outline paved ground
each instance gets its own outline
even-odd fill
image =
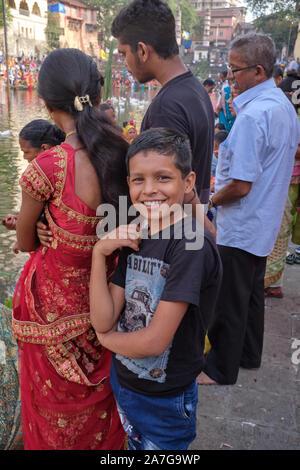
[[[249,450],[300,450],[300,265],[285,265],[284,299],[266,299],[265,320],[265,333],[263,359],[261,368],[257,371],[248,371],[240,369],[237,385],[229,386],[199,386],[199,396],[197,437],[190,447],[191,450],[216,450],[220,449]],[[291,244],[291,249],[295,246]]]

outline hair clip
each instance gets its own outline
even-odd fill
[[[74,100],[74,106],[77,111],[82,111],[83,109],[83,105],[87,103],[88,103],[90,107],[92,107],[92,103],[91,102],[88,94],[84,96],[78,97],[77,95]]]

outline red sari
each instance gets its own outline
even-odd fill
[[[67,450],[113,450],[123,448],[125,436],[119,418],[109,382],[111,354],[101,346],[90,323],[89,312],[89,283],[92,249],[97,239],[95,232],[99,219],[94,211],[79,199],[74,192],[75,170],[75,149],[64,143],[38,156],[29,165],[20,179],[21,187],[36,200],[46,202],[45,212],[53,237],[52,246],[48,249],[41,247],[33,253],[25,265],[15,289],[12,328],[19,345],[20,357],[20,379],[23,435],[25,449],[44,450],[50,449]],[[108,275],[114,271],[115,259],[109,258],[107,263]]]

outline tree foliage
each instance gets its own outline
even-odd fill
[[[198,16],[195,9],[188,0],[183,0],[179,2],[179,7],[181,8],[182,18],[182,29],[186,31],[193,32],[193,27],[197,24],[198,20]]]
[[[85,0],[85,3],[90,6],[97,8],[97,18],[98,24],[102,34],[103,40],[102,46],[109,47],[110,43],[111,31],[111,25],[114,18],[119,12],[122,8],[131,2],[131,0]]]
[[[247,0],[248,6],[255,16],[262,16],[262,15],[270,12],[275,13],[288,11],[297,15],[298,16],[300,12],[300,0]]]
[[[298,25],[300,18],[300,0],[247,0],[247,3],[256,18],[254,22],[257,29],[272,37],[278,50],[282,50],[284,46],[288,46],[288,54],[292,53],[297,35]]]
[[[284,46],[288,47],[288,54],[292,53],[297,36],[298,26],[298,21],[294,14],[290,14],[289,12],[283,12],[273,13],[269,15],[261,16],[254,21],[256,28],[266,34],[270,35],[274,41],[277,49],[281,51]]]
[[[112,97],[113,95],[113,89],[112,68],[112,63],[113,51],[116,46],[116,41],[112,40],[110,44],[110,48],[108,61],[105,70],[105,78],[102,99],[103,102]]]
[[[47,11],[47,18],[48,16],[47,27],[45,28],[45,32],[49,51],[52,51],[54,49],[59,47],[59,37],[61,33],[61,29],[59,21],[59,17],[58,13],[53,13],[49,11]]]
[[[12,18],[10,11],[10,9],[8,5],[6,4],[5,10],[6,14],[6,21],[8,25],[11,22]],[[2,27],[4,26],[3,11],[2,1],[4,1],[5,0],[1,0],[0,5],[0,27]]]
[[[199,37],[203,37],[204,25],[204,18],[199,18],[197,13],[195,9],[189,1],[190,0],[168,0],[168,4],[174,16],[176,17],[177,8],[181,8],[181,19],[182,23],[181,26],[182,30],[187,31]]]

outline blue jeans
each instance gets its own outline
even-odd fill
[[[196,438],[196,410],[198,399],[198,390],[196,380],[180,395],[168,397],[152,397],[136,393],[124,388],[119,384],[112,361],[110,380],[111,386],[116,400],[121,422],[128,437],[128,446],[129,450],[186,450],[191,442]]]

